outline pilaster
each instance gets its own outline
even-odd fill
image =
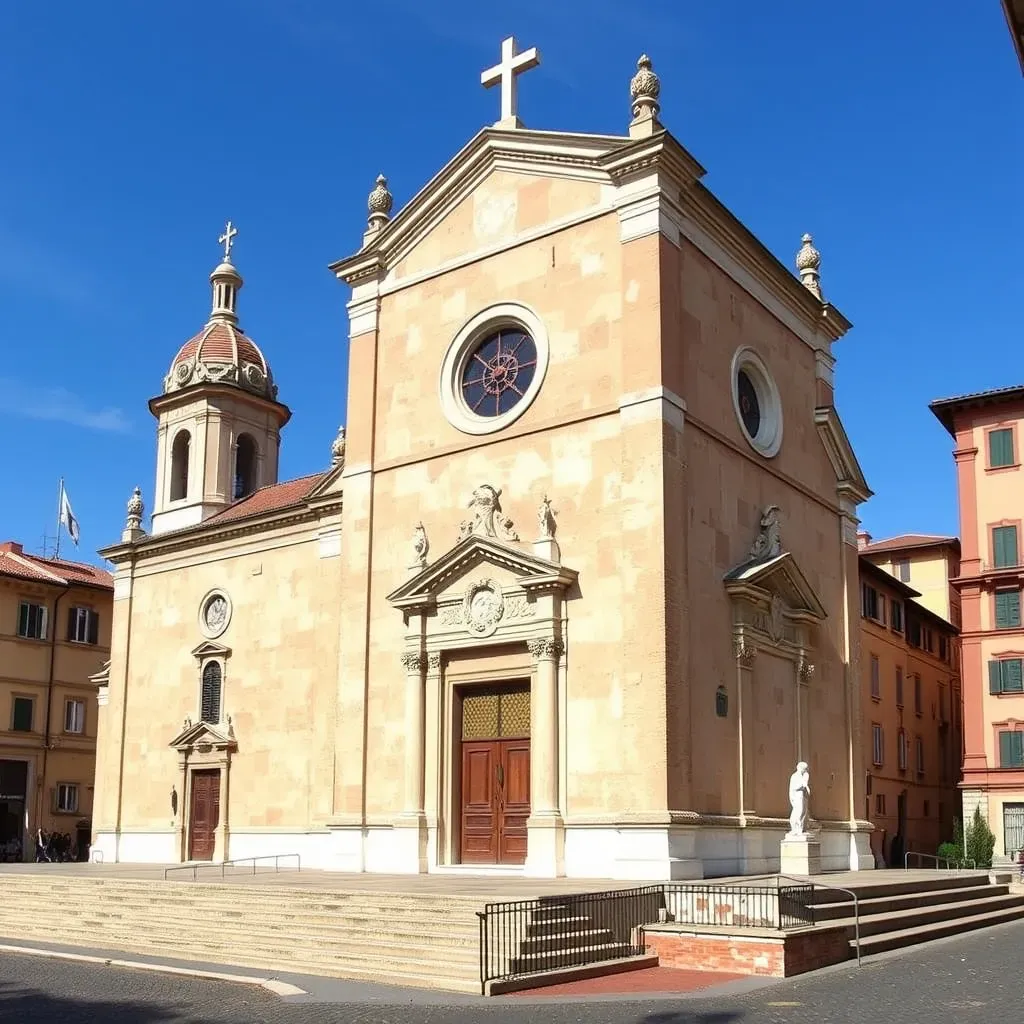
[[[738,750],[738,767],[739,816],[741,826],[747,825],[747,819],[756,816],[754,805],[755,789],[753,771],[755,763],[756,715],[753,693],[753,670],[757,654],[757,646],[749,639],[741,634],[734,640],[734,653],[736,662]]]
[[[528,851],[525,870],[527,875],[538,877],[556,877],[564,875],[564,824],[558,802],[558,666],[564,650],[562,641],[554,637],[529,639],[527,646],[534,660],[534,675],[531,704],[531,814],[527,821]]]

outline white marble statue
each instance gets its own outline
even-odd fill
[[[790,823],[790,830],[786,838],[801,838],[808,835],[807,826],[809,818],[809,797],[810,793],[808,763],[801,761],[797,765],[789,781],[789,798],[791,806]]]
[[[414,558],[413,567],[425,568],[427,564],[427,557],[429,550],[429,543],[423,523],[421,521],[416,524],[414,531],[413,542]]]

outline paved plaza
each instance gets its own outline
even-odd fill
[[[22,955],[0,954],[0,1021],[72,1024],[294,1024],[530,1024],[541,1019],[552,1024],[840,1024],[897,1017],[903,1024],[966,1024],[1016,1018],[1019,1014],[1019,950],[1024,942],[1024,921],[878,958],[862,967],[844,966],[786,981],[745,980],[687,995],[636,997],[508,997],[489,1000],[396,990],[323,979],[309,979],[309,994],[282,999],[256,987]]]

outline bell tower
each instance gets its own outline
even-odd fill
[[[219,241],[224,247],[222,260],[211,273],[212,309],[205,327],[178,350],[163,383],[163,393],[149,401],[149,408],[157,420],[157,460],[152,535],[199,524],[259,488],[277,483],[280,431],[291,416],[287,407],[277,401],[277,390],[269,365],[260,349],[238,326],[237,298],[244,281],[232,261],[232,250],[237,230],[229,221]]]

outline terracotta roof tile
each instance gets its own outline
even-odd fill
[[[1024,385],[1012,385],[935,400],[929,403],[929,408],[951,435],[955,436],[954,414],[962,409],[977,408],[1004,403],[1024,401]]]
[[[200,332],[184,344],[173,360],[172,367],[181,361],[193,357],[201,345],[201,356],[203,360],[215,362],[231,363],[235,362],[235,344],[237,343],[239,361],[256,364],[267,371],[267,365],[259,348],[238,328],[219,321],[213,321],[205,326]]]
[[[203,525],[216,524],[278,511],[299,504],[325,476],[325,471],[261,488],[206,520]]]
[[[81,584],[113,589],[113,577],[108,571],[92,565],[61,559],[45,558],[24,552],[19,545],[9,542],[0,546],[0,575],[58,585]]]
[[[959,538],[950,536],[919,534],[907,534],[872,542],[860,549],[862,554],[868,555],[914,548],[949,546],[960,548]]]

